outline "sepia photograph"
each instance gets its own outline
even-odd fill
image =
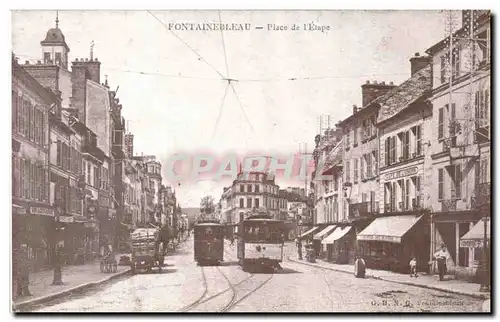
[[[12,314],[35,313],[304,313],[491,313],[492,256],[491,233],[492,198],[491,89],[492,10],[481,9],[453,10],[173,10],[138,10],[10,9],[11,132],[10,305]]]

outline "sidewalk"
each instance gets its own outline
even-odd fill
[[[129,266],[117,266],[117,273],[100,273],[100,261],[96,261],[84,265],[64,266],[62,269],[62,280],[64,285],[51,286],[53,279],[53,270],[48,270],[30,274],[30,282],[29,287],[30,293],[34,296],[28,297],[21,297],[13,300],[13,311],[23,311],[32,306],[44,303],[72,292],[80,291],[86,288],[100,284],[130,272]]]
[[[417,278],[406,275],[384,270],[366,269],[366,277],[368,277],[396,283],[431,289],[444,292],[468,296],[480,299],[490,299],[490,293],[485,293],[479,292],[480,285],[475,283],[470,283],[458,280],[451,280],[439,281],[439,278],[435,275],[421,275]],[[293,256],[289,256],[287,260],[302,264],[346,273],[354,275],[354,266],[349,264],[344,265],[331,263],[320,260],[316,260],[316,263],[310,263],[304,260],[298,260]]]

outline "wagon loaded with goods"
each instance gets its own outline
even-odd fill
[[[130,265],[133,275],[138,271],[136,270],[144,269],[148,272],[152,271],[153,267],[157,267],[160,271],[164,265],[164,252],[162,239],[160,235],[160,230],[156,228],[138,228],[131,233],[131,242],[132,256]]]

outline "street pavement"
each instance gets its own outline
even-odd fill
[[[283,271],[273,274],[243,272],[237,264],[234,246],[226,244],[225,261],[220,267],[198,267],[194,261],[192,238],[178,248],[177,252],[167,258],[167,266],[161,272],[155,271],[151,273],[124,277],[102,287],[97,287],[83,295],[78,295],[55,301],[36,311],[39,312],[481,312],[482,300],[462,295],[458,295],[370,278],[359,279],[350,274],[310,266],[286,260],[282,263]],[[285,258],[292,255],[293,247],[286,246]]]
[[[62,277],[63,285],[52,285],[54,275],[53,270],[46,270],[33,273],[30,274],[30,280],[29,289],[32,296],[26,297],[26,296],[14,298],[13,302],[14,306],[22,306],[28,303],[40,300],[43,298],[54,296],[63,292],[74,290],[91,283],[99,283],[106,279],[121,275],[126,272],[129,268],[128,266],[117,266],[117,273],[102,273],[100,270],[100,261],[95,261],[81,265],[64,266],[62,269]]]

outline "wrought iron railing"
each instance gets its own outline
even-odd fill
[[[442,199],[441,202],[442,209],[440,210],[443,212],[447,212],[456,211],[457,209],[457,199]]]

